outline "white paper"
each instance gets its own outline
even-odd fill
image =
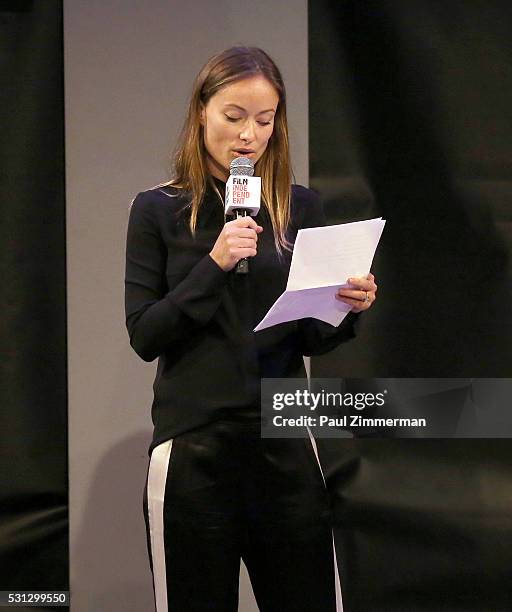
[[[385,224],[381,217],[369,220],[324,227],[303,229],[298,231],[295,243],[286,291],[276,301],[254,331],[258,331],[280,323],[310,317],[322,320],[334,326],[338,326],[352,308],[334,297],[338,289],[347,285],[346,280],[350,277],[364,277],[369,273],[376,249]]]

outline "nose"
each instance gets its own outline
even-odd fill
[[[240,133],[240,139],[246,141],[246,142],[250,142],[255,139],[254,138],[254,126],[252,122],[253,121],[247,120],[244,125],[242,130]]]

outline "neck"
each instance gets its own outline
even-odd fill
[[[210,173],[214,177],[224,182],[228,180],[229,176],[229,172],[223,167],[219,164],[210,156],[208,156],[207,161],[207,166]]]

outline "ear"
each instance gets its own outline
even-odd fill
[[[201,102],[200,109],[199,119],[201,125],[204,126],[206,122],[206,114],[205,107]]]

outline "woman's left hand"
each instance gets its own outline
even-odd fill
[[[366,310],[371,307],[376,298],[377,287],[373,274],[369,273],[366,277],[350,277],[347,282],[351,287],[338,289],[335,297],[339,300],[353,307],[351,311],[356,313]]]

